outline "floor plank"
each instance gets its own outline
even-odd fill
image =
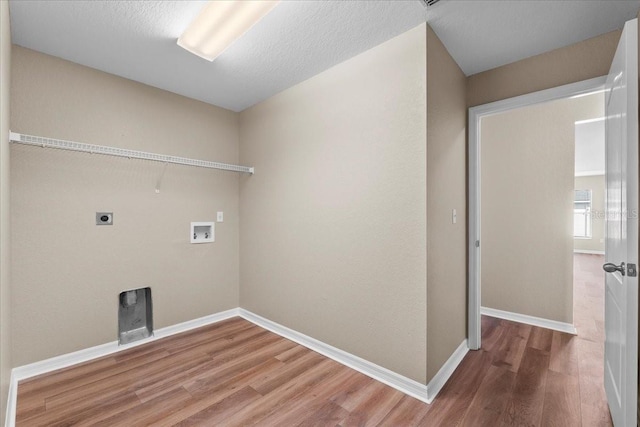
[[[542,425],[552,427],[579,427],[582,425],[580,395],[580,387],[578,377],[549,370],[546,381],[546,387],[542,420]]]
[[[506,367],[513,372],[518,372],[522,358],[531,334],[532,326],[514,323],[502,322],[502,326],[506,331],[504,336],[493,357],[493,364],[496,366]]]
[[[526,346],[548,353],[551,351],[553,331],[548,329],[540,328],[537,327],[532,329],[529,340]]]
[[[343,427],[358,426],[368,427],[378,425],[397,404],[404,395],[398,391],[390,388],[376,381],[370,391],[369,396],[351,411],[348,417],[340,423]]]
[[[512,372],[508,369],[495,366],[490,366],[482,382],[470,405],[462,422],[462,425],[469,426],[485,426],[492,427],[498,425],[504,411],[511,398],[516,379],[516,373]]]
[[[342,366],[342,369],[328,380],[317,384],[306,392],[286,404],[286,411],[273,411],[266,417],[261,420],[260,424],[264,425],[285,426],[295,425],[302,419],[307,419],[314,416],[323,408],[331,410],[335,404],[330,399],[336,390],[340,390],[347,386],[359,377],[364,377],[364,375]],[[334,405],[326,406],[330,401]]]
[[[525,351],[521,365],[516,377],[513,393],[509,403],[501,419],[501,424],[511,426],[537,426],[541,424],[546,382],[549,364],[549,355],[545,352],[533,347],[528,347]]]
[[[377,426],[384,427],[411,426],[417,425],[426,415],[429,409],[429,407],[411,396],[403,396],[402,398],[383,420]]]
[[[578,349],[578,337],[555,331],[554,330],[550,354],[550,364],[549,369],[556,372],[578,377],[579,372]]]

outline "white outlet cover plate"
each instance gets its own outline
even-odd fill
[[[210,243],[215,241],[215,223],[211,221],[212,222],[191,222],[190,231],[190,242],[195,244],[204,243]]]

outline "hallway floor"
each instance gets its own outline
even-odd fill
[[[605,257],[598,255],[575,254],[574,259],[574,323],[578,332],[577,336],[484,316],[482,320],[482,350],[469,352],[428,412],[429,425],[508,426],[612,426],[603,385],[604,301],[604,273],[601,268]]]

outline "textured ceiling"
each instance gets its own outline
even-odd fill
[[[197,57],[176,46],[176,39],[205,4],[201,1],[10,0],[12,40],[15,44],[236,111],[240,111],[275,94],[412,28],[427,20],[464,72],[469,75],[589,38],[622,27],[625,21],[636,16],[640,0],[493,0],[442,0],[427,11],[419,0],[332,0],[284,0],[267,16],[212,63]]]
[[[364,1],[283,1],[268,15],[212,63],[202,59],[177,46],[176,40],[206,2],[182,1],[57,1],[11,0],[10,7],[13,43],[84,65],[236,111],[240,111],[289,87],[410,29],[425,21],[425,8],[418,0]]]
[[[640,7],[640,0],[480,0],[442,0],[429,9],[427,17],[429,24],[436,33],[466,75],[470,75],[581,41],[611,31],[622,28],[626,21],[635,18]]]

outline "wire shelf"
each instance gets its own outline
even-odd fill
[[[88,144],[79,142],[76,142],[10,132],[10,141],[14,143],[73,151],[121,157],[140,159],[198,167],[253,174],[255,169],[251,167],[215,162],[160,154],[125,149],[121,148]]]

